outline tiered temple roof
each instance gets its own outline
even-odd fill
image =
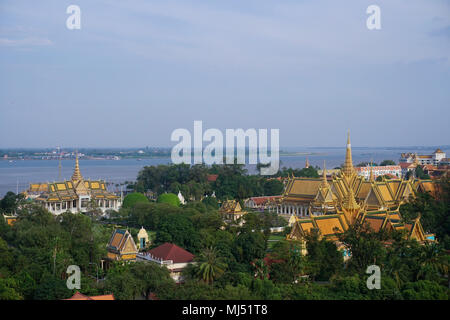
[[[120,260],[124,261],[131,260],[135,260],[138,251],[135,243],[131,235],[128,230],[116,229],[113,233],[107,246],[107,257],[112,260]]]
[[[367,181],[363,176],[358,176],[355,172],[352,162],[350,136],[348,134],[345,164],[338,175],[333,174],[329,181],[326,176],[325,164],[322,178],[290,178],[285,191],[281,200],[283,204],[309,206],[309,217],[298,219],[294,224],[288,239],[300,239],[313,228],[318,229],[321,236],[337,240],[336,232],[341,232],[347,229],[349,225],[357,221],[363,222],[367,221],[372,228],[377,231],[381,228],[406,229],[409,237],[422,241],[429,239],[433,235],[426,235],[418,218],[414,223],[406,224],[402,223],[399,211],[399,207],[403,204],[419,190],[434,191],[434,184],[430,181],[394,179],[384,179],[380,181],[374,181],[372,173]]]
[[[223,202],[219,210],[221,213],[226,214],[238,214],[240,215],[244,213],[238,201],[234,200],[227,200]]]

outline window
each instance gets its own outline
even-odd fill
[[[83,198],[85,199],[81,199],[81,206],[82,208],[86,208],[88,206],[89,200],[88,198]]]

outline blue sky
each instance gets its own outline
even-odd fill
[[[353,146],[450,145],[450,2],[437,0],[370,0],[323,1],[289,0],[137,0],[133,1],[87,0],[1,0],[0,6],[0,147],[50,147],[54,146],[99,147],[171,146],[170,135],[175,128],[193,129],[193,120],[203,120],[203,128],[279,128],[281,146],[344,146],[349,128]],[[381,7],[381,30],[366,29],[366,8],[372,3]],[[71,3],[81,7],[81,30],[68,30],[66,9]]]

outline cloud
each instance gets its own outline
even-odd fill
[[[0,38],[0,46],[11,47],[24,47],[45,46],[49,46],[54,44],[51,40],[43,38],[32,38],[16,39]]]

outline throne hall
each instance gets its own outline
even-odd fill
[[[29,188],[25,193],[26,197],[30,198],[41,204],[52,213],[58,215],[64,212],[69,211],[73,213],[80,212],[86,212],[99,210],[104,213],[109,209],[118,210],[121,205],[120,197],[108,191],[106,187],[106,182],[102,180],[85,180],[82,175],[79,168],[78,154],[76,155],[75,168],[71,179],[63,181],[50,183],[31,183]]]

